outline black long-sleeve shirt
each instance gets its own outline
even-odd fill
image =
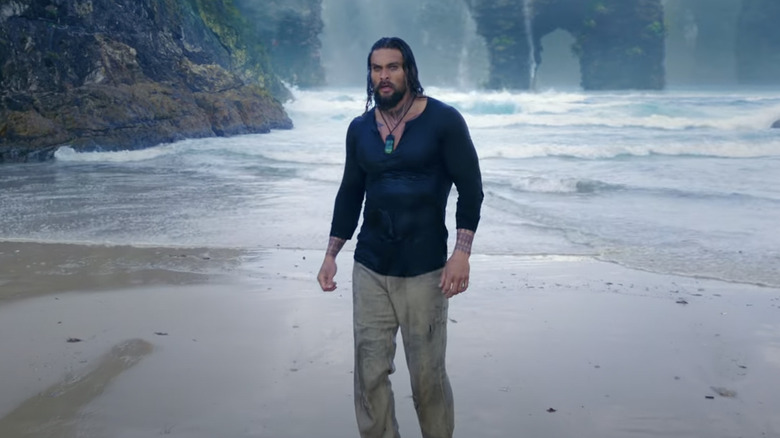
[[[377,128],[374,109],[354,119],[348,128],[346,142],[346,159],[343,177],[336,199],[330,235],[349,240],[355,231],[365,195],[363,222],[356,245],[355,260],[381,275],[408,277],[423,274],[443,267],[446,262],[448,233],[445,223],[446,204],[453,182],[458,190],[456,227],[476,231],[483,197],[481,177],[477,155],[465,121],[456,109],[428,96],[426,107],[418,117],[407,122],[402,137],[391,155],[384,152],[384,143]]]

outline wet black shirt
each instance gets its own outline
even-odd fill
[[[476,231],[483,197],[481,178],[477,155],[465,122],[457,110],[429,96],[425,109],[418,117],[407,122],[402,137],[391,155],[384,152],[384,143],[377,128],[374,109],[354,119],[348,129],[346,141],[346,159],[343,179],[336,198],[330,235],[349,240],[355,231],[365,195],[363,221],[355,251],[355,260],[381,275],[408,277],[430,272],[443,267],[446,262],[448,234],[445,223],[446,204],[453,182],[457,189],[456,227]]]

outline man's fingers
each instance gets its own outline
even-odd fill
[[[317,278],[322,290],[325,291],[332,291],[336,289],[336,284],[333,280],[333,277],[325,273],[320,273]]]
[[[448,279],[444,280],[440,286],[442,286],[442,293],[448,298],[454,296],[467,290],[469,286],[469,281],[467,277],[466,278],[456,279]]]
[[[442,293],[446,294],[450,292],[453,288],[454,286],[453,282],[449,279],[445,279],[440,286],[441,286],[442,292]]]

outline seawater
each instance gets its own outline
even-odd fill
[[[428,88],[426,93],[458,108],[468,122],[481,162],[486,198],[473,251],[486,254],[589,256],[643,270],[775,286],[780,286],[780,131],[768,128],[780,115],[780,90],[673,90],[661,92],[574,92],[552,91],[536,93],[491,92]],[[182,141],[137,151],[81,153],[62,146],[52,162],[0,166],[0,240],[183,247],[324,249],[343,164],[345,131],[351,119],[363,111],[366,97],[361,89],[294,90],[295,100],[285,104],[296,128],[267,134]],[[447,220],[454,235],[454,198],[458,195],[454,189]]]

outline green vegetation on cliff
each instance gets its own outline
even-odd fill
[[[268,90],[274,95],[282,99],[289,99],[289,93],[274,74],[266,48],[252,25],[235,4],[233,0],[188,0],[208,28],[217,36],[220,41],[230,52],[233,70],[237,72],[245,81],[254,82],[260,87]]]
[[[585,9],[574,50],[581,58],[582,84],[584,89],[662,89],[665,83],[664,57],[665,57],[663,9],[659,0],[637,0],[629,2],[622,0],[593,0]]]

